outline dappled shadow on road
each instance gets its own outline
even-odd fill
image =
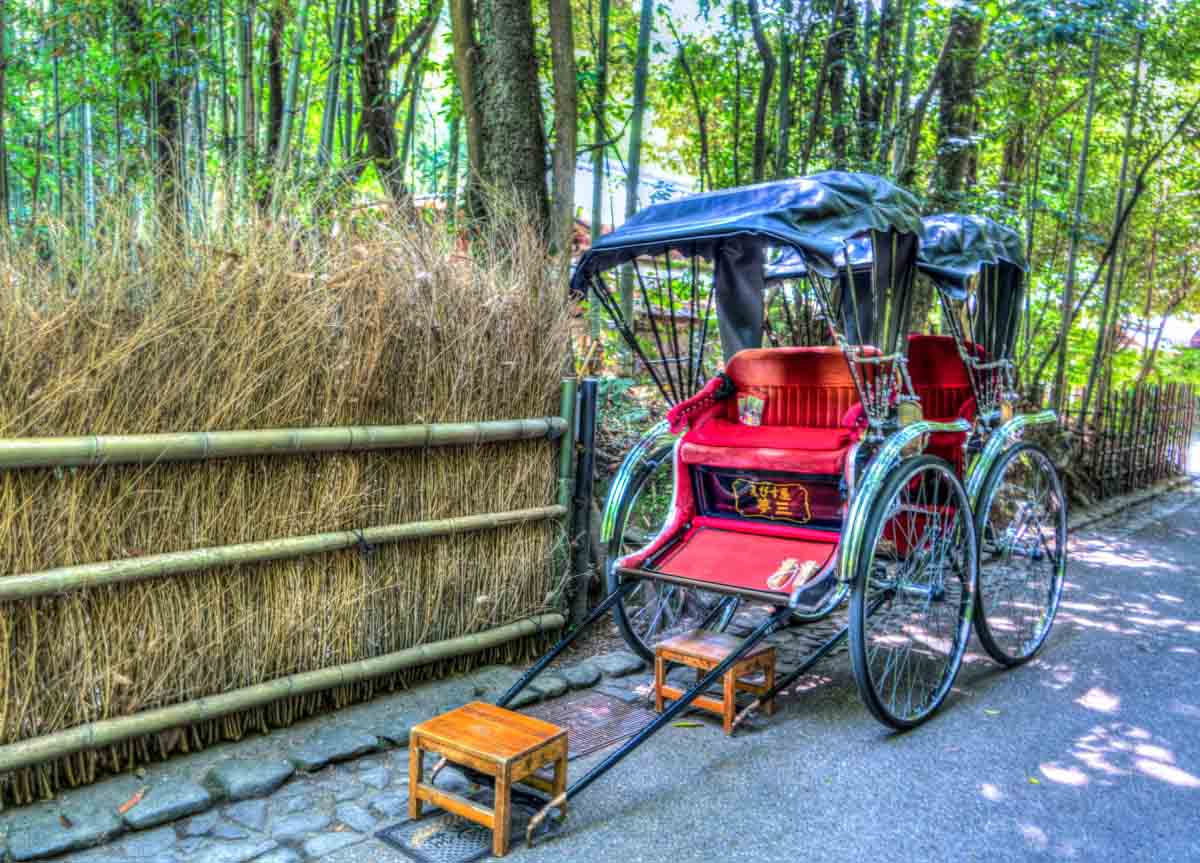
[[[1023,686],[1055,691],[1054,714],[1045,718],[1045,742],[1018,768],[1023,774],[978,783],[977,794],[1000,812],[1012,804],[1010,827],[1028,850],[1085,859],[1095,850],[1088,839],[1096,820],[1154,816],[1161,803],[1183,793],[1190,800],[1200,788],[1200,765],[1194,740],[1200,727],[1200,693],[1194,683],[1195,658],[1200,655],[1200,530],[1194,514],[1124,532],[1086,532],[1071,541],[1071,564],[1054,630],[1042,654],[1026,668],[1009,673],[1024,676]],[[1039,798],[1077,801],[1083,819],[1065,828],[1061,819],[1032,817],[1044,804],[1031,811],[1028,795],[1037,789],[1061,789],[1068,797]],[[1096,814],[1093,805],[1112,798],[1088,793],[1122,786],[1134,791],[1134,805]],[[975,687],[987,688],[987,675],[966,674]]]

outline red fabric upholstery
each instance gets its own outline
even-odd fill
[[[844,354],[838,347],[798,347],[742,350],[727,363],[726,373],[735,383],[739,394],[748,393],[765,399],[763,426],[800,426],[824,428],[837,428],[846,414],[859,400]],[[737,422],[737,399],[724,401],[723,418]]]
[[[745,447],[826,451],[840,449],[852,442],[852,431],[845,428],[810,427],[791,425],[773,425],[749,426],[719,417],[713,417],[695,428],[687,436],[686,443],[711,447]],[[685,454],[684,461],[691,464]]]
[[[959,355],[956,343],[951,336],[909,335],[908,340],[908,371],[917,394],[921,399],[924,416],[929,419],[946,421],[961,417],[974,420],[974,410],[964,414],[964,409],[973,396],[968,372]],[[983,358],[984,352],[976,346],[968,346]]]
[[[717,402],[716,395],[726,381],[721,376],[717,375],[707,381],[704,387],[692,397],[677,404],[668,411],[667,416],[669,426],[671,433],[678,433],[690,425],[696,424],[700,416],[710,411]]]
[[[824,567],[837,549],[836,541],[824,542],[768,536],[703,527],[693,528],[656,566],[658,571],[720,586],[736,587],[787,596],[792,585],[781,591],[767,587],[767,579],[778,570],[785,560],[793,559],[801,564],[810,560],[816,562],[818,572]]]
[[[736,396],[689,413],[690,430],[685,434],[680,449],[681,462],[727,468],[825,474],[842,474],[847,452],[861,434],[862,416],[854,383],[844,355],[837,347],[755,349],[740,351],[728,363],[724,372],[735,384],[738,394],[749,394],[764,398],[763,422],[759,427],[740,423]]]
[[[616,561],[618,567],[640,568],[644,561],[672,542],[697,514],[696,504],[689,475],[680,458],[681,445],[677,443],[673,455],[674,471],[673,498],[670,512],[661,532],[644,547]]]
[[[949,421],[961,418],[974,421],[975,404],[967,370],[960,356],[954,339],[950,336],[910,335],[908,339],[908,370],[915,390],[920,399],[923,413],[927,420]],[[954,466],[960,476],[963,471],[963,447],[967,433],[942,432],[931,434],[926,452],[944,458]],[[981,357],[982,350],[975,348]]]
[[[838,450],[824,451],[789,449],[774,449],[762,447],[715,447],[685,442],[681,447],[681,457],[686,465],[707,465],[720,468],[754,470],[809,474],[837,475],[842,473],[850,445]]]

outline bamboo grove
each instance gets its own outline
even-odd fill
[[[18,238],[59,223],[88,234],[107,198],[155,215],[159,224],[198,233],[244,224],[250,210],[306,222],[343,209],[383,201],[487,218],[487,189],[505,188],[544,226],[552,250],[569,250],[578,222],[597,233],[654,197],[657,176],[679,177],[673,190],[724,187],[836,167],[867,170],[897,179],[921,195],[929,212],[956,208],[985,213],[1023,229],[1035,268],[1022,341],[1022,381],[1063,399],[1077,387],[1090,404],[1112,383],[1200,377],[1195,353],[1172,349],[1169,324],[1196,309],[1199,88],[1194,44],[1200,29],[1197,1],[1089,0],[970,2],[963,0],[280,0],[4,0],[0,106],[0,199],[5,224]]]

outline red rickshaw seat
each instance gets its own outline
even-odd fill
[[[847,452],[859,435],[855,408],[860,401],[843,352],[836,347],[795,347],[742,350],[729,360],[724,373],[736,385],[737,395],[720,402],[684,435],[679,454],[684,464],[739,469],[749,469],[818,474],[841,474]],[[738,417],[738,397],[751,394],[764,400],[762,423],[756,427],[742,423]]]
[[[969,377],[953,337],[915,334],[908,337],[908,370],[915,391],[921,401],[923,415],[928,420],[948,422],[961,418],[973,421],[975,416],[975,404]],[[961,476],[963,469],[963,447],[967,433],[939,432],[931,435],[925,451],[949,461]]]

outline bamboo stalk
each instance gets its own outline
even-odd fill
[[[556,417],[466,423],[386,426],[360,426],[195,432],[160,434],[0,439],[0,469],[87,466],[191,461],[245,456],[354,451],[468,445],[496,442],[559,438],[567,427],[567,420]]]
[[[0,602],[17,600],[103,586],[193,573],[226,566],[258,563],[332,552],[363,544],[372,545],[492,529],[528,522],[562,517],[567,514],[567,507],[556,505],[519,510],[323,533],[195,549],[64,567],[0,578]]]
[[[263,706],[281,699],[314,693],[371,679],[417,666],[481,651],[524,637],[564,626],[565,618],[559,613],[547,613],[474,634],[413,647],[385,655],[292,675],[219,694],[117,718],[93,722],[39,737],[0,746],[0,774],[174,728],[215,719],[241,711]]]

